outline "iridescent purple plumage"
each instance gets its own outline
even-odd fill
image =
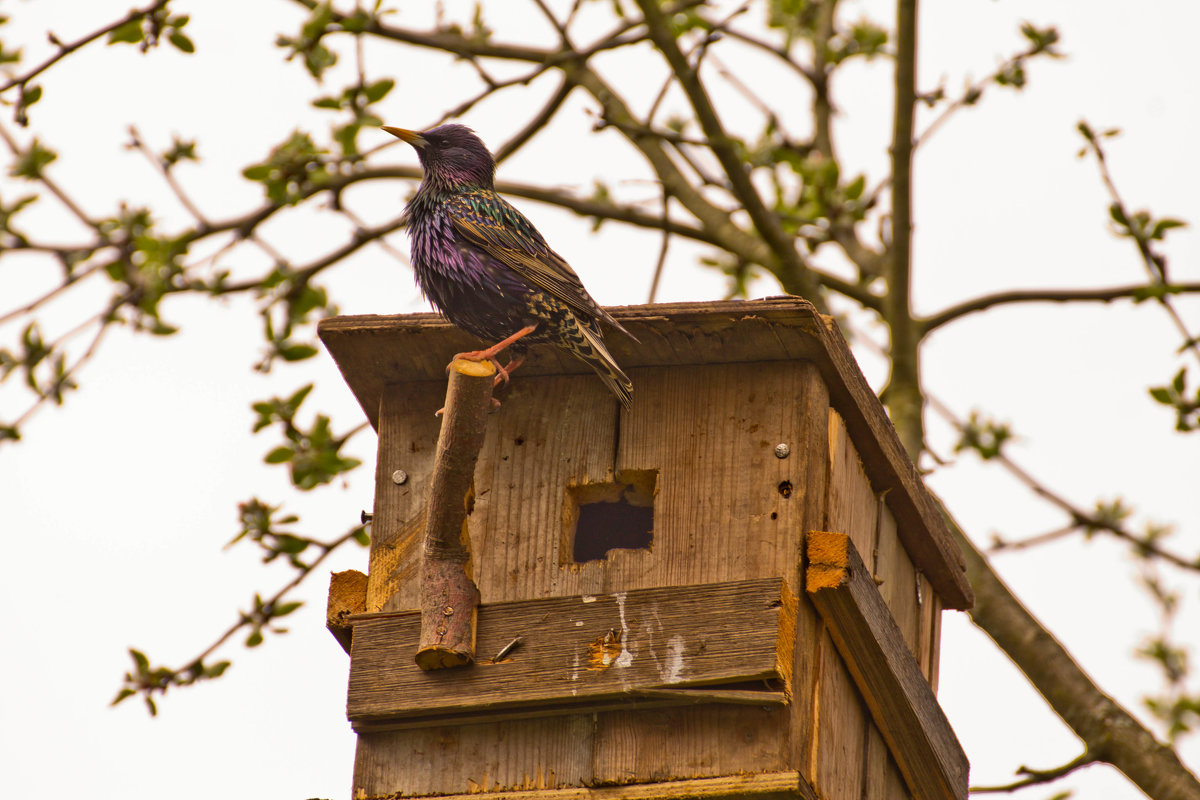
[[[418,284],[427,298],[455,325],[488,342],[500,341],[532,326],[533,330],[510,346],[513,358],[519,361],[528,343],[553,343],[589,364],[624,405],[630,405],[632,385],[604,346],[600,320],[628,333],[593,300],[567,262],[551,249],[530,221],[494,192],[495,160],[480,139],[467,127],[451,123],[421,133],[386,126],[385,130],[415,146],[424,171],[422,183],[407,208],[412,262]]]

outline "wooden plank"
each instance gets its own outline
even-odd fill
[[[701,779],[672,781],[612,786],[576,787],[572,788],[489,792],[486,800],[686,800],[690,798],[744,798],[756,800],[817,800],[816,795],[796,771],[780,771],[757,774],[743,774]],[[448,795],[440,800],[480,800],[480,793]],[[365,795],[370,799],[376,795]]]
[[[915,563],[927,575],[948,608],[969,608],[972,596],[965,574],[965,563],[943,520],[939,510],[919,479],[883,409],[862,376],[842,336],[805,301],[789,297],[747,302],[664,304],[610,309],[616,318],[641,340],[638,344],[619,336],[610,337],[610,349],[627,371],[648,367],[727,363],[809,360],[815,364],[828,386],[833,405],[842,416],[877,493],[889,490],[888,501],[898,520],[905,546]],[[380,395],[388,384],[442,380],[445,363],[453,353],[472,348],[478,343],[430,313],[393,317],[339,317],[322,320],[317,330],[372,423],[378,428]],[[534,347],[517,380],[531,375],[587,373],[587,367],[550,347]],[[641,381],[635,377],[635,398],[631,421],[645,414]]]
[[[570,705],[628,697],[639,689],[676,688],[769,679],[786,688],[791,670],[790,661],[781,661],[779,638],[790,634],[795,607],[781,578],[700,586],[665,587],[639,591],[483,605],[479,610],[477,664],[458,670],[425,673],[412,663],[420,620],[416,613],[370,615],[356,619],[348,697],[348,716],[355,726],[409,718],[444,719],[454,715],[494,709],[547,707],[550,712],[568,713]],[[496,664],[486,659],[520,635],[521,646]]]
[[[367,575],[355,570],[331,573],[330,586],[327,603],[326,627],[340,644],[346,653],[350,654],[352,637],[352,626],[349,620],[350,616],[365,613],[366,607]]]
[[[873,724],[868,726],[863,781],[863,797],[872,800],[911,800],[911,796],[879,730]]]
[[[919,577],[902,545],[897,532],[895,519],[885,504],[880,504],[876,541],[876,565],[873,572],[879,591],[897,623],[911,651],[922,665],[926,658],[922,653],[923,648],[921,634],[923,620],[933,621],[928,614],[927,604],[931,600],[932,592],[927,591],[920,596]]]
[[[968,761],[918,664],[847,534],[810,531],[805,539],[808,562],[806,589],[825,622],[831,635],[914,796],[927,800],[962,800],[967,796]]]
[[[822,391],[815,368],[806,362],[773,362],[634,370],[631,375],[639,391],[638,407],[622,419],[616,463],[619,470],[657,469],[654,540],[650,550],[624,554],[614,559],[606,577],[605,591],[665,584],[686,585],[784,575],[795,568],[799,554],[804,503],[815,485],[804,456],[815,438],[824,439],[825,409],[818,429],[812,430],[806,412],[809,396]],[[774,455],[776,444],[786,443],[795,453],[781,460]],[[825,463],[815,465],[822,491]]]
[[[828,442],[830,465],[826,518],[823,529],[843,532],[849,534],[857,549],[871,562],[868,566],[875,567],[874,555],[878,505],[877,498],[841,417],[835,410],[829,409]]]
[[[810,783],[816,780],[817,708],[823,623],[805,592],[799,592],[796,621],[796,642],[793,654],[794,672],[792,714],[789,727],[791,764],[799,768]],[[808,431],[804,451],[788,456],[797,460],[797,471],[804,476],[805,490],[801,499],[800,532],[819,528],[825,519],[829,477],[828,438],[829,393],[827,385],[814,367],[809,367],[804,395],[798,401],[798,430]],[[794,560],[787,574],[795,576],[797,586],[804,584],[803,544],[801,540],[790,555]]]
[[[863,796],[863,771],[866,731],[869,721],[860,696],[827,630],[821,634],[815,712],[816,742],[813,787],[824,800],[860,800]]]
[[[919,661],[932,689],[936,692],[938,687],[939,661],[940,663],[941,600],[932,589],[927,580],[921,575],[921,597],[926,599],[919,638],[920,642]]]
[[[472,551],[476,554],[474,575],[484,603],[603,592],[607,561],[572,564],[564,516],[569,488],[612,480],[619,405],[603,385],[591,375],[567,375],[515,379],[508,390],[499,393],[503,406],[492,416],[476,476],[475,504],[471,516]]]
[[[486,791],[518,790],[528,793],[591,782],[593,716],[579,714],[486,724],[432,727],[383,733],[360,733],[354,772],[352,798],[370,798],[465,794]]]
[[[608,712],[597,716],[594,764],[596,783],[628,783],[653,779],[684,779],[785,770],[788,764],[786,726],[788,718],[787,708],[753,707],[738,705],[711,705]]]
[[[381,396],[379,445],[377,458],[375,502],[371,528],[371,539],[366,608],[368,612],[387,611],[418,607],[420,548],[425,525],[425,507],[440,424],[434,413],[444,403],[445,380],[389,387]]]

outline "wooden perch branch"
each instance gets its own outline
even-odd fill
[[[432,474],[421,566],[420,591],[421,627],[420,644],[414,660],[423,671],[470,664],[474,659],[477,610],[480,598],[478,588],[468,573],[470,555],[467,522],[475,467],[484,438],[487,415],[491,408],[494,364],[456,359],[451,365],[443,419]]]

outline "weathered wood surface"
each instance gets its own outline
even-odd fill
[[[863,790],[862,798],[872,800],[913,800],[902,776],[877,726],[869,725],[867,732],[864,759]]]
[[[824,388],[814,367],[808,361],[724,364],[632,370],[638,394],[637,408],[622,418],[615,468],[658,470],[654,539],[649,551],[618,551],[610,556],[605,578],[605,591],[661,585],[685,585],[778,576],[793,569],[799,557],[805,501],[817,484],[823,485],[824,461],[808,466],[804,458],[814,436],[823,440],[826,408],[820,410],[821,425],[813,429],[808,413],[813,400],[824,402]],[[773,455],[776,444],[788,444],[794,452],[783,460]]]
[[[499,394],[504,405],[492,416],[476,476],[476,498],[472,518],[472,548],[480,557],[474,574],[485,603],[605,592],[605,561],[573,565],[566,514],[568,488],[612,480],[620,408],[606,388],[594,375],[526,376],[517,371],[510,388]]]
[[[830,468],[829,501],[823,530],[848,533],[872,574],[880,592],[931,686],[936,689],[937,648],[933,641],[939,634],[941,605],[928,580],[915,569],[899,537],[896,520],[886,503],[886,496],[876,497],[840,415],[830,409]]]
[[[906,549],[949,608],[969,608],[972,595],[965,576],[965,564],[936,506],[925,489],[882,408],[862,376],[843,338],[805,301],[789,297],[747,302],[664,304],[610,309],[615,317],[640,339],[640,344],[612,336],[611,351],[628,372],[654,366],[808,360],[815,364],[828,386],[833,405],[843,417],[877,494],[888,489],[887,503],[895,514]],[[434,314],[417,314],[395,317],[339,317],[322,320],[318,330],[372,423],[379,428],[379,401],[386,385],[437,380],[448,355],[478,344]],[[518,377],[585,373],[588,367],[551,347],[534,347]],[[639,378],[635,377],[635,400],[631,420],[645,414]]]
[[[422,551],[420,598],[420,644],[413,659],[422,670],[430,670],[461,666],[471,663],[475,656],[476,622],[480,593],[470,574],[471,549],[468,522],[476,464],[484,439],[488,414],[492,407],[492,382],[497,370],[492,363],[456,359],[451,363],[441,429],[434,458]]]
[[[352,626],[349,620],[350,616],[365,613],[366,607],[367,575],[355,570],[331,573],[330,585],[327,602],[326,627],[348,654],[351,650],[352,634]]]
[[[858,691],[830,635],[826,625],[819,638],[817,687],[813,722],[815,745],[812,784],[823,800],[862,800],[864,752],[866,731],[871,722]]]
[[[479,607],[478,663],[464,670],[424,672],[415,667],[411,657],[417,642],[418,619],[415,613],[369,615],[356,619],[348,698],[348,716],[357,729],[409,720],[451,721],[452,716],[516,708],[524,712],[569,713],[572,704],[636,698],[639,689],[679,688],[750,681],[771,681],[763,704],[778,703],[777,692],[788,690],[792,665],[779,654],[791,651],[796,601],[780,578],[701,586],[667,587],[624,593],[504,603]],[[519,636],[523,643],[497,664],[486,660]],[[697,698],[682,695],[672,698],[659,694],[654,700],[691,703]]]
[[[592,774],[594,718],[590,713],[468,725],[441,726],[383,732],[359,733],[353,780],[355,800],[386,797],[470,794],[485,791],[520,790],[534,795],[539,790],[590,783]]]
[[[780,771],[768,773],[735,775],[710,778],[649,783],[621,786],[602,786],[549,789],[535,788],[540,782],[534,779],[530,788],[521,790],[488,792],[488,800],[687,800],[691,798],[745,798],[749,800],[817,800],[816,795],[796,771]],[[476,784],[479,788],[469,793],[443,796],[440,800],[479,800],[479,792],[488,791],[484,784]],[[373,796],[365,795],[357,800],[374,800]]]
[[[419,604],[419,571],[430,480],[441,422],[434,412],[444,404],[445,377],[439,381],[404,384],[387,388],[380,401],[380,425],[368,575],[367,612],[375,612],[417,608]]]
[[[593,780],[597,783],[631,783],[652,780],[704,778],[791,769],[787,729],[788,709],[784,707],[707,704],[687,707],[645,708],[605,712],[596,716]]]
[[[825,623],[913,795],[924,800],[963,800],[967,797],[968,761],[918,664],[848,535],[810,530],[806,538],[808,565],[805,588]]]

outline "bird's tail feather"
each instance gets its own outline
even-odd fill
[[[601,379],[627,409],[632,405],[632,382],[623,372],[607,349],[600,335],[583,324],[578,326],[583,338],[583,345],[580,349],[579,355],[592,367]]]

